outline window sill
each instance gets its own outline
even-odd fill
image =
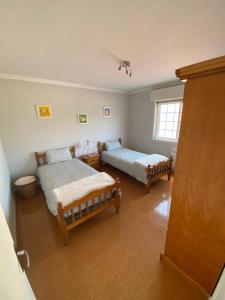
[[[159,142],[163,142],[177,144],[178,142],[178,140],[173,140],[165,139],[153,138],[153,140]]]

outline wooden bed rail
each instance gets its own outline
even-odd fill
[[[147,168],[146,167],[147,177],[147,181],[148,179],[147,186],[147,193],[149,193],[151,187],[151,183],[158,178],[163,176],[166,175],[168,176],[168,180],[170,180],[171,175],[172,171],[172,167],[173,157],[171,156],[169,157],[171,158],[166,161],[163,161],[154,166],[151,167],[149,164]]]
[[[57,218],[58,222],[65,245],[69,245],[69,234],[68,236],[70,230],[75,227],[96,215],[107,208],[115,205],[116,213],[119,213],[120,205],[120,185],[119,178],[116,178],[114,184],[106,187],[102,189],[96,190],[90,193],[84,197],[78,200],[74,201],[68,205],[64,206],[61,202],[58,202],[57,207],[58,214]],[[110,193],[109,199],[102,201],[100,196],[105,193]],[[94,201],[95,197],[99,197],[98,203]],[[85,208],[81,209],[81,205],[84,204]],[[78,209],[77,213],[74,212],[74,208]],[[88,204],[88,201],[92,201],[91,205]],[[66,218],[65,213],[69,213]]]

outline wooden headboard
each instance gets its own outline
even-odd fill
[[[100,155],[103,151],[107,150],[106,149],[105,142],[101,143],[99,140],[98,145],[98,149]],[[122,141],[120,137],[118,140],[121,145],[122,143]]]
[[[46,152],[35,152],[35,156],[37,163],[38,168],[39,166],[47,164],[47,161]],[[70,147],[70,151],[72,158],[75,158],[75,147],[74,145]]]

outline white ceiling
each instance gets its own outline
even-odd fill
[[[225,51],[225,0],[96,0],[38,0],[20,0],[14,1],[0,0],[0,73],[21,75],[82,84],[126,91],[132,90],[175,79],[174,71],[177,68],[200,61],[224,55]],[[118,59],[130,60],[133,67],[133,77],[129,78],[117,70],[118,64]]]

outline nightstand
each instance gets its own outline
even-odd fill
[[[99,170],[101,166],[100,159],[100,155],[97,153],[90,153],[92,154],[88,154],[81,156],[81,160],[85,163],[94,168],[98,170]]]

